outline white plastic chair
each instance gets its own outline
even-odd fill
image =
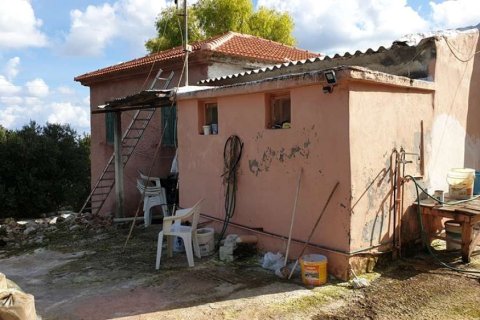
[[[190,267],[194,267],[194,262],[192,248],[192,242],[193,244],[193,250],[197,258],[201,258],[200,251],[196,235],[196,231],[200,213],[200,206],[203,199],[200,199],[193,207],[184,209],[177,210],[174,216],[164,217],[162,231],[159,232],[158,237],[156,263],[156,269],[159,270],[162,252],[163,238],[165,235],[167,238],[167,247],[168,257],[173,257],[173,238],[176,236],[182,238],[187,256],[188,264]],[[192,219],[191,226],[181,225],[181,221],[191,217]]]
[[[148,227],[151,223],[152,219],[151,210],[154,206],[160,205],[164,216],[169,216],[170,214],[168,208],[166,196],[165,188],[161,187],[160,178],[156,177],[148,177],[139,172],[142,179],[137,179],[137,188],[140,193],[144,195],[143,202],[144,219],[145,227]]]

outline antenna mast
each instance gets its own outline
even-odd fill
[[[184,43],[185,63],[185,86],[188,86],[189,80],[189,64],[188,60],[189,56],[190,48],[188,44],[188,23],[187,4],[187,0],[184,0]]]
[[[188,44],[188,23],[187,4],[187,0],[183,0],[183,9],[184,13],[182,14],[178,14],[179,16],[183,15],[184,19],[184,31],[183,33],[184,37],[183,41],[182,41],[184,45],[185,63],[185,73],[184,71],[185,77],[185,86],[188,86],[189,81],[188,79],[189,71],[188,73],[189,68],[188,63],[189,52],[191,51],[191,47]],[[175,3],[178,10],[178,0],[174,0]]]

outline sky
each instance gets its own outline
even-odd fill
[[[80,134],[90,133],[89,89],[74,81],[74,77],[88,72],[143,56],[147,53],[144,47],[145,41],[155,35],[155,20],[162,8],[173,5],[173,1],[165,0],[0,0],[0,125],[9,129],[17,129],[33,120],[42,125],[47,122],[69,124]],[[348,51],[365,50],[370,47],[376,49],[381,45],[388,47],[395,40],[407,34],[479,25],[480,21],[480,0],[474,0],[254,0],[255,7],[262,6],[290,13],[295,23],[294,34],[297,40],[297,47],[327,54],[342,53]]]

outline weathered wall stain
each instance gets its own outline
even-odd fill
[[[302,157],[308,159],[310,152],[309,148],[311,144],[310,140],[308,138],[303,144],[299,145],[295,145],[287,149],[283,147],[277,150],[272,149],[271,147],[267,147],[261,156],[260,160],[256,159],[249,159],[249,168],[251,172],[257,176],[260,173],[269,171],[270,167],[275,160],[281,163],[284,163],[288,161],[297,157]]]

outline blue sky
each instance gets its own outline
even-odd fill
[[[157,15],[165,6],[172,5],[172,1],[163,0],[0,0],[0,125],[10,129],[18,128],[32,120],[42,124],[46,122],[69,123],[80,133],[89,131],[89,90],[72,80],[75,76],[120,62],[129,60],[146,54],[143,43],[155,34],[154,22]],[[451,0],[447,1],[403,0],[256,0],[254,4],[289,12],[296,23],[294,32],[298,47],[328,54],[388,45],[405,34],[476,25],[480,23],[480,0]]]

